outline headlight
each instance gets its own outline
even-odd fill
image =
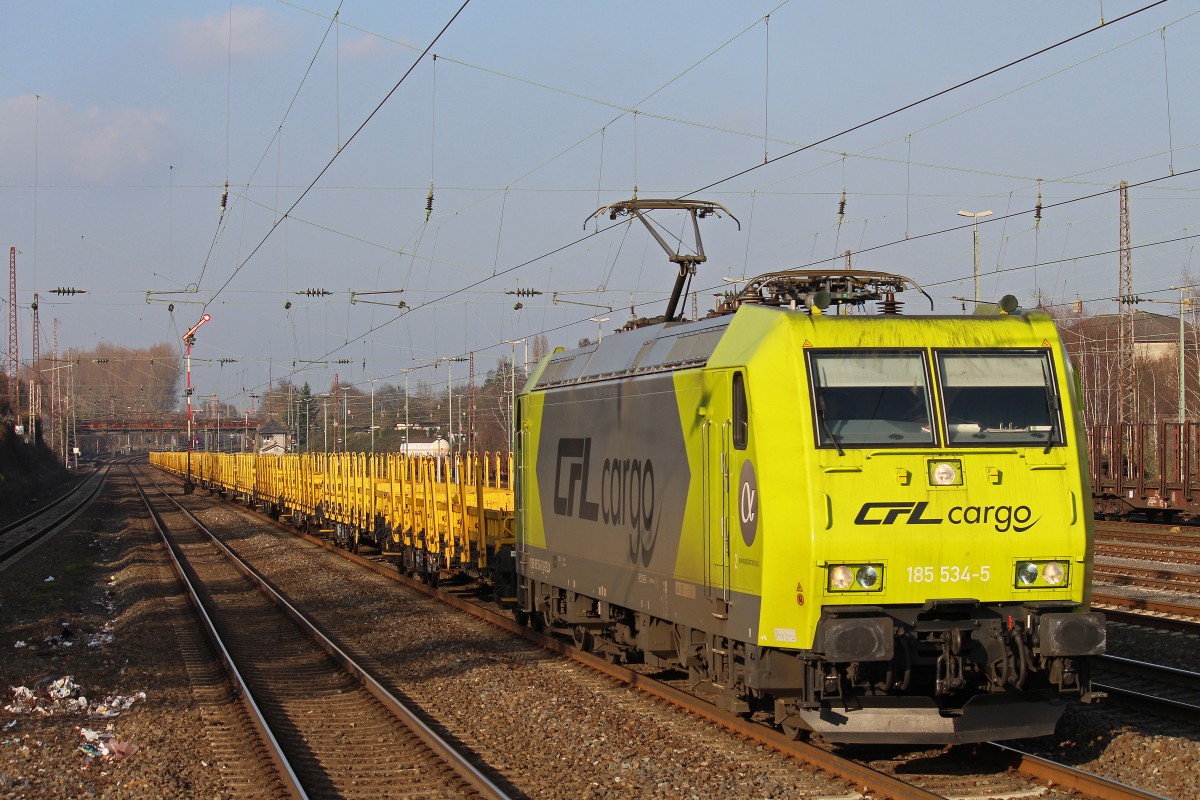
[[[879,592],[883,590],[883,565],[878,563],[871,564],[855,563],[833,565],[828,567],[827,590],[833,592],[860,592],[864,591]]]
[[[843,565],[834,567],[830,571],[830,587],[834,589],[843,590],[848,589],[851,585],[853,578],[853,572],[849,567]]]
[[[878,579],[878,573],[876,569],[869,565],[864,565],[857,570],[856,577],[858,584],[864,588],[870,589],[875,585]]]
[[[1015,562],[1014,587],[1020,589],[1030,589],[1063,588],[1069,584],[1069,563],[1062,559],[1039,559]]]
[[[949,460],[945,461],[929,461],[929,483],[933,486],[954,486],[962,484],[961,471],[961,462],[956,460]]]

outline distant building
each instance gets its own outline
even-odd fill
[[[288,443],[291,432],[272,417],[268,419],[257,431],[258,454],[275,455],[286,453],[288,449]]]
[[[1176,359],[1179,354],[1179,317],[1156,314],[1136,309],[1134,316],[1134,354],[1136,359],[1142,361],[1151,361],[1169,358]],[[1091,318],[1096,324],[1118,331],[1122,322],[1121,314],[1102,314]],[[1190,323],[1185,318],[1185,342],[1191,342],[1194,334]]]

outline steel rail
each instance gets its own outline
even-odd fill
[[[511,800],[511,796],[498,786],[479,768],[474,765],[407,705],[388,690],[365,668],[360,665],[346,652],[326,636],[299,610],[273,588],[266,580],[222,542],[192,513],[164,491],[164,496],[172,503],[202,532],[208,536],[238,570],[256,585],[291,619],[344,669],[351,674],[386,708],[392,713],[436,755],[473,789],[489,800]]]
[[[1164,796],[1080,770],[1030,754],[1009,746],[993,742],[988,744],[998,752],[999,757],[1011,764],[1012,768],[1052,784],[1057,788],[1073,790],[1095,800],[1171,800]]]
[[[1098,666],[1125,675],[1149,679],[1176,688],[1200,694],[1200,673],[1111,655],[1102,655],[1097,658]],[[1171,716],[1190,722],[1200,721],[1200,705],[1179,700],[1147,694],[1141,691],[1099,682],[1093,681],[1093,689],[1105,692],[1110,696],[1141,704],[1155,706]]]
[[[1094,546],[1095,556],[1136,559],[1142,561],[1180,565],[1200,565],[1200,550],[1174,547],[1166,543],[1120,544],[1108,541],[1097,541]]]
[[[1103,611],[1108,621],[1154,628],[1161,630],[1176,631],[1195,634],[1200,634],[1200,607],[1137,599],[1113,595],[1102,595],[1094,594],[1092,598],[1093,605]]]
[[[1155,588],[1194,594],[1200,591],[1200,574],[1182,573],[1172,573],[1159,570],[1109,565],[1094,564],[1093,569],[1093,579],[1119,586],[1124,585],[1134,585],[1144,588]],[[1158,577],[1166,574],[1172,577]]]
[[[308,796],[246,682],[219,634],[213,621],[201,601],[197,590],[188,577],[175,549],[166,532],[166,528],[159,514],[153,507],[133,469],[129,466],[130,475],[163,544],[176,575],[226,671],[267,749],[270,757],[289,796],[301,800],[307,800]]]
[[[89,505],[100,494],[111,468],[106,466],[103,472],[95,473],[86,480],[74,487],[71,491],[44,507],[0,529],[1,537],[31,523],[71,499],[80,498],[68,509],[58,514],[48,523],[30,535],[11,544],[4,545],[0,553],[0,567],[18,554],[33,545],[59,528]]]

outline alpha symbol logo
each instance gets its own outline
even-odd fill
[[[753,543],[757,532],[759,511],[757,500],[757,485],[755,472],[751,461],[746,459],[743,463],[740,473],[738,496],[738,511],[740,527],[744,542],[749,548]]]

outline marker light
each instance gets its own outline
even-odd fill
[[[1031,585],[1036,581],[1039,573],[1038,565],[1032,562],[1023,562],[1017,565],[1016,576],[1019,583],[1025,585]]]
[[[834,589],[843,590],[850,588],[854,575],[852,571],[848,566],[840,565],[830,569],[830,587]]]

